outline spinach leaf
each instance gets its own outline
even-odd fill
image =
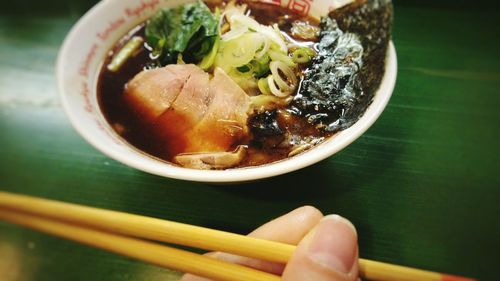
[[[145,32],[147,43],[154,49],[153,54],[158,57],[159,62],[164,65],[176,62],[178,54],[182,54],[185,62],[192,63],[197,63],[210,51],[218,34],[218,22],[216,18],[202,1],[186,4],[176,8],[159,10],[147,23]]]

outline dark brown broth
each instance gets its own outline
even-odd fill
[[[157,132],[157,129],[143,125],[125,100],[123,93],[127,83],[137,74],[143,70],[151,61],[149,57],[149,52],[143,45],[133,57],[129,58],[117,72],[110,72],[106,67],[112,59],[114,53],[120,49],[132,36],[139,36],[144,37],[144,24],[142,24],[122,38],[110,52],[103,64],[98,81],[97,92],[99,104],[105,117],[117,133],[135,147],[151,155],[167,161],[172,161],[173,156],[168,148],[163,145],[162,134]],[[282,31],[289,33],[293,21],[297,20],[306,21],[318,25],[315,21],[266,4],[254,3],[248,3],[251,14],[258,21],[263,24],[269,25],[277,23]],[[287,158],[292,148],[288,147],[271,147],[255,141],[250,137],[238,145],[248,145],[247,157],[238,167],[256,166],[281,160]],[[320,132],[304,119],[287,113],[286,108],[281,108],[279,116],[279,124],[287,132],[301,137],[318,138],[329,137]],[[213,10],[215,6],[209,4]]]

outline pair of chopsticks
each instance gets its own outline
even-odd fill
[[[278,276],[243,266],[225,262],[209,257],[162,245],[153,241],[163,242],[214,251],[218,251],[285,264],[294,252],[296,246],[205,228],[148,217],[66,203],[4,192],[0,192],[0,219],[12,223],[133,258],[156,265],[221,281],[277,281],[282,279]],[[475,279],[459,277],[363,259],[359,259],[360,276],[369,280],[430,281],[471,281]]]

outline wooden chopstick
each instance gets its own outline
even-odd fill
[[[139,238],[187,246],[208,250],[226,252],[243,256],[255,258],[282,263],[286,263],[293,254],[295,246],[226,232],[148,217],[66,203],[4,192],[0,192],[0,210],[12,210],[65,222],[94,228],[103,231]],[[427,281],[471,281],[475,279],[465,278],[401,266],[363,259],[359,259],[361,277],[372,280]]]
[[[214,250],[233,253],[239,255],[277,262],[286,263],[294,250],[294,246],[261,239],[251,238],[241,235],[174,222],[143,216],[67,203],[21,195],[14,194],[0,191],[0,207],[24,212],[88,226],[109,232],[151,240],[187,246],[207,250]]]
[[[260,271],[243,266],[229,263],[205,256],[137,239],[87,228],[37,216],[22,213],[5,209],[0,209],[0,219],[36,230],[71,240],[119,254],[157,265],[180,271],[194,274],[208,278],[227,281],[279,281],[281,277]]]

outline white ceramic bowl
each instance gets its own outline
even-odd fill
[[[201,182],[220,183],[232,183],[256,180],[287,173],[316,163],[336,153],[354,141],[372,125],[386,107],[394,88],[397,70],[397,61],[394,46],[390,43],[386,61],[386,71],[379,89],[373,101],[361,119],[352,126],[312,149],[294,157],[267,165],[252,167],[217,171],[197,170],[179,167],[159,160],[145,154],[134,148],[112,130],[104,118],[98,105],[96,93],[97,77],[104,58],[109,49],[125,34],[133,27],[149,18],[159,7],[172,7],[189,1],[183,0],[105,0],[100,2],[83,16],[67,35],[59,54],[56,70],[58,84],[63,106],[74,128],[91,144],[106,155],[127,165],[149,173],[171,178]],[[320,16],[322,11],[327,11],[331,0],[314,1],[313,6],[301,11],[312,16]],[[287,5],[286,0],[282,0],[283,7]]]

